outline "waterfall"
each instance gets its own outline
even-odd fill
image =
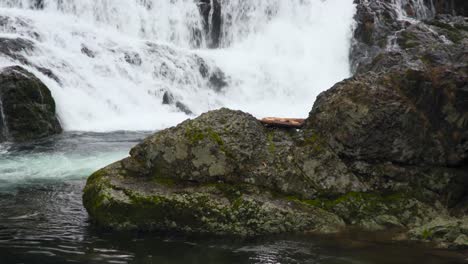
[[[396,11],[400,19],[414,18],[419,20],[423,20],[431,18],[435,16],[435,9],[434,5],[433,0],[392,0]]]
[[[338,81],[350,76],[349,53],[355,7],[352,0],[260,0],[254,1],[232,0],[204,0],[212,6],[219,4],[221,10],[211,8],[207,22],[200,12],[201,1],[187,0],[0,0],[0,38],[28,40],[34,44],[32,48],[20,54],[25,60],[2,55],[0,66],[20,64],[38,76],[50,89],[56,101],[58,114],[66,130],[104,131],[121,130],[152,130],[166,127],[203,112],[224,106],[249,112],[259,117],[274,115],[305,117],[311,108],[316,96]],[[212,38],[217,27],[220,39]],[[217,40],[217,48],[212,48]]]

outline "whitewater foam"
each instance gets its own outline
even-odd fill
[[[316,96],[338,81],[350,76],[349,63],[349,52],[355,7],[352,0],[266,0],[256,1],[222,0],[222,27],[220,49],[206,49],[206,40],[203,36],[203,21],[194,0],[112,0],[73,0],[67,1],[45,0],[42,7],[32,0],[0,0],[1,37],[15,38],[20,37],[33,41],[35,47],[33,51],[24,54],[30,63],[24,66],[38,76],[51,90],[56,101],[59,118],[66,130],[102,131],[123,130],[154,130],[173,125],[189,117],[174,105],[164,105],[162,98],[169,91],[176,101],[185,105],[196,115],[205,111],[225,106],[250,112],[259,117],[274,115],[305,117],[311,108]],[[227,86],[215,89],[210,84],[210,74],[220,70],[224,73]],[[40,72],[38,67],[50,69],[59,81]],[[11,63],[20,64],[17,60]]]

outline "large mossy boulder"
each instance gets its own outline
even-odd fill
[[[247,236],[285,232],[336,232],[348,224],[372,230],[384,229],[390,227],[413,227],[430,221],[441,207],[429,205],[415,197],[410,191],[419,190],[419,186],[404,188],[392,188],[391,183],[373,185],[372,179],[363,179],[330,148],[330,143],[313,129],[268,128],[250,115],[239,111],[221,109],[206,113],[195,119],[186,121],[179,125],[159,132],[149,137],[131,150],[130,156],[96,172],[88,180],[84,193],[83,202],[94,222],[101,226],[121,230],[135,230],[177,231],[187,233],[227,234]],[[428,177],[421,168],[413,168],[414,177]],[[448,179],[455,177],[456,171],[449,171]],[[399,168],[402,173],[407,173],[406,168]],[[393,184],[398,185],[398,179]]]
[[[375,50],[375,54],[361,61],[354,77],[342,81],[318,97],[303,127],[299,129],[267,127],[248,113],[226,109],[215,110],[154,134],[132,149],[129,157],[96,172],[88,180],[84,193],[83,201],[93,221],[100,226],[122,230],[130,229],[240,235],[245,236],[286,232],[332,232],[350,226],[371,230],[395,228],[410,231],[408,238],[427,240],[424,227],[435,234],[432,240],[444,246],[464,247],[465,225],[458,223],[468,211],[468,90],[467,86],[468,72],[466,52],[468,43],[466,21],[455,17],[441,17],[427,22],[415,22],[393,33],[396,48]],[[446,224],[433,221],[440,216],[451,220],[443,234],[432,231]]]
[[[228,235],[251,236],[257,235],[299,231],[318,232],[322,233],[335,232],[345,225],[339,217],[320,208],[292,202],[288,197],[253,185],[245,184],[227,184],[222,182],[200,183],[193,181],[181,181],[171,178],[146,177],[135,173],[135,168],[139,167],[132,158],[129,158],[111,165],[97,172],[90,177],[86,186],[83,201],[94,222],[103,227],[118,230],[135,230],[205,234],[216,235]]]
[[[84,196],[84,203],[93,219],[99,224],[119,229],[169,230],[217,234],[253,235],[294,231],[313,231],[324,232],[335,231],[344,224],[342,219],[320,208],[296,201],[316,197],[321,191],[329,193],[345,193],[357,188],[346,173],[345,168],[328,148],[312,135],[305,139],[302,131],[267,129],[251,115],[238,111],[222,109],[204,114],[197,118],[157,133],[132,149],[130,157],[109,166],[93,174],[88,181]],[[327,179],[325,172],[330,173]]]
[[[0,73],[0,141],[25,141],[44,137],[60,133],[62,129],[56,115],[55,101],[52,97],[50,90],[36,77],[31,73],[19,66],[13,66],[2,69]]]

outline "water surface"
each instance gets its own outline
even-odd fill
[[[385,264],[402,263],[453,264],[468,263],[468,257],[465,253],[430,249],[420,244],[387,241],[379,234],[354,233],[340,236],[278,236],[247,240],[226,239],[199,237],[163,236],[155,234],[117,233],[96,230],[90,223],[86,211],[82,205],[82,191],[87,176],[93,171],[109,163],[126,156],[130,148],[149,133],[118,132],[109,134],[89,133],[68,133],[32,144],[14,145],[0,145],[0,263],[160,263],[220,263],[306,263],[323,264],[380,263]]]

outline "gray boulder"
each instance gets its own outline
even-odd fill
[[[0,73],[0,138],[3,142],[4,140],[13,141],[25,141],[44,137],[60,133],[62,129],[56,115],[55,103],[48,88],[37,78],[32,74],[20,66],[15,66],[2,69]]]

